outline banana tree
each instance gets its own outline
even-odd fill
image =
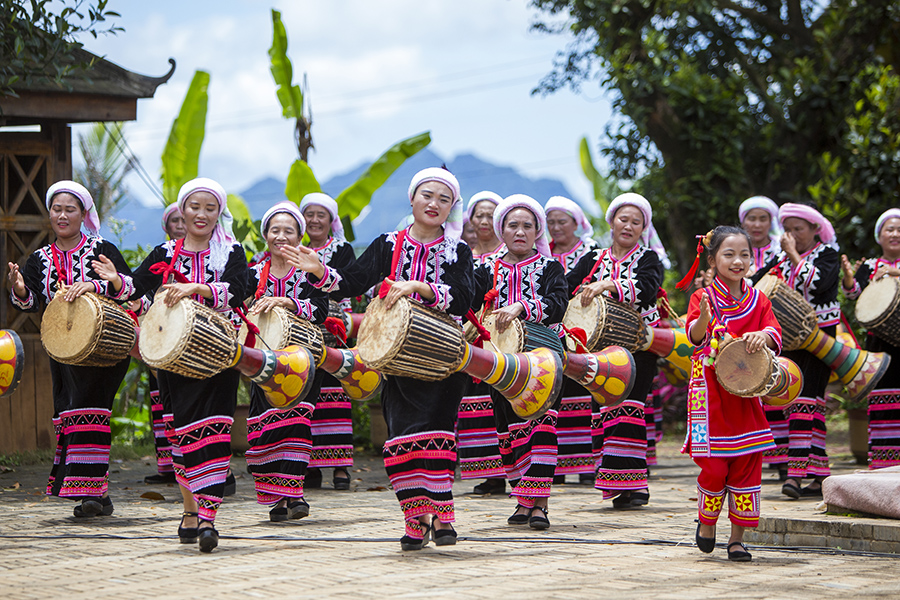
[[[204,140],[208,100],[209,73],[197,70],[194,75],[185,97],[178,115],[173,123],[162,155],[161,176],[163,187],[163,196],[167,205],[176,202],[179,189],[184,183],[198,176],[199,160],[200,151]]]

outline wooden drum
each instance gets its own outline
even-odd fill
[[[761,350],[752,354],[746,352],[746,340],[735,340],[720,350],[715,360],[715,368],[717,380],[724,389],[735,396],[748,397],[763,396],[777,384],[779,375],[775,355],[769,348],[765,347]]]
[[[63,298],[64,293],[60,290],[48,304],[42,318],[41,329],[41,341],[48,355],[58,362],[71,365],[104,367],[114,365],[128,356],[136,341],[135,323],[123,308],[108,298],[89,292],[77,298],[72,302],[66,302]]]
[[[167,307],[161,299],[153,304],[144,317],[139,340],[139,348],[143,359],[151,367],[198,379],[210,377],[234,365],[238,350],[237,333],[232,323],[216,311],[189,298],[182,298],[174,307]]]
[[[646,345],[646,329],[639,313],[628,304],[615,301],[600,295],[596,296],[586,308],[581,305],[581,295],[580,293],[569,301],[563,322],[568,329],[581,328],[586,332],[588,352],[600,351],[609,346],[615,345],[623,347],[631,352],[636,352]],[[572,340],[567,340],[568,349],[574,351],[574,344]]]
[[[279,350],[291,345],[298,345],[309,349],[312,353],[315,360],[320,360],[324,349],[324,342],[322,333],[319,327],[281,307],[274,307],[271,311],[258,314],[247,314],[248,320],[258,326],[260,330],[259,336],[268,348],[272,350]],[[238,339],[245,340],[248,332],[246,324],[242,324]]]
[[[490,313],[484,317],[483,325],[490,333],[491,339],[488,343],[492,344],[497,351],[509,354],[531,351],[541,347],[548,348],[561,355],[563,351],[562,342],[557,333],[545,325],[514,319],[503,333],[498,332],[495,322],[495,315]]]
[[[787,286],[783,280],[771,275],[764,275],[754,287],[766,295],[771,302],[773,311],[782,329],[783,350],[788,351],[801,349],[802,345],[818,327],[815,311],[803,297],[796,291]]]
[[[458,370],[463,360],[466,346],[461,327],[445,313],[424,307],[418,302],[405,297],[397,301],[390,310],[385,310],[383,298],[375,298],[368,306],[358,337],[359,358],[367,366],[388,375],[402,376],[428,381],[442,380]]]
[[[870,282],[857,300],[855,311],[856,317],[861,326],[892,345],[900,346],[900,279],[893,277],[884,277],[877,281]]]

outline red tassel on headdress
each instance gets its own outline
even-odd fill
[[[346,325],[343,320],[333,317],[327,317],[324,323],[325,328],[333,335],[337,338],[346,346],[347,338]]]
[[[697,253],[690,269],[683,279],[676,284],[676,288],[682,291],[688,291],[690,288],[699,265],[700,257],[703,251],[704,246],[703,242],[704,236],[698,236]]]

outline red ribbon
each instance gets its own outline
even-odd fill
[[[258,326],[249,321],[244,310],[243,306],[235,308],[235,311],[244,323],[246,324],[248,331],[244,345],[249,348],[254,348],[257,336],[260,334],[260,330]]]
[[[323,325],[328,331],[342,342],[346,347],[347,341],[347,336],[346,325],[343,320],[335,317],[327,317]]]
[[[51,249],[53,264],[58,276],[59,285],[69,286],[69,279],[68,272],[61,269],[61,258],[55,243],[51,245]]]
[[[576,295],[580,291],[581,287],[585,286],[591,282],[601,262],[606,255],[609,249],[604,249],[593,266],[589,273],[582,281],[573,291],[572,296]]]
[[[268,260],[263,267],[262,270],[254,297],[258,301],[265,293],[269,276],[271,264],[271,260]]]
[[[470,309],[465,316],[468,321],[473,324],[479,334],[475,341],[474,341],[472,345],[483,349],[483,342],[491,339],[490,333],[479,320],[474,311]]]
[[[664,288],[660,287],[657,292],[657,301],[662,298],[665,301],[661,304],[658,303],[658,307],[661,319],[668,319],[670,315],[668,308],[669,306],[667,293]]]
[[[156,274],[161,275],[163,284],[167,284],[170,275],[179,283],[189,283],[189,280],[179,271],[175,267],[176,262],[183,247],[184,239],[182,238],[177,241],[175,245],[171,262],[167,263],[164,261],[157,262],[150,267],[150,272]]]
[[[588,350],[586,346],[587,342],[587,337],[584,329],[576,327],[569,328],[562,324],[561,323],[562,328],[569,336],[575,340],[576,344],[576,353],[588,353]]]
[[[404,229],[399,231],[396,238],[392,255],[392,260],[390,274],[389,278],[396,278],[396,271],[402,249],[403,242],[408,231]],[[389,291],[392,284],[389,284],[386,280],[381,283],[378,294],[379,298],[384,299]]]

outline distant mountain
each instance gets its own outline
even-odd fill
[[[524,176],[511,167],[492,164],[472,154],[462,154],[448,161],[426,148],[407,160],[374,195],[368,209],[354,222],[355,246],[365,246],[382,232],[395,229],[399,222],[409,214],[408,185],[414,174],[423,168],[445,164],[461,183],[461,193],[465,200],[481,190],[491,190],[504,197],[516,193],[526,193],[543,204],[550,196],[558,195],[573,198],[561,181],[549,178],[531,179]],[[148,245],[158,244],[163,238],[160,222],[163,208],[148,208],[135,201],[120,209],[116,217],[121,220],[128,220],[141,225],[124,237],[124,247],[133,247],[137,244]],[[284,182],[272,177],[265,177],[238,194],[246,201],[254,219],[259,219],[270,206],[284,199]],[[354,182],[369,167],[367,162],[338,175],[322,183],[323,192],[335,197]],[[104,226],[103,234],[115,242],[115,238]]]

